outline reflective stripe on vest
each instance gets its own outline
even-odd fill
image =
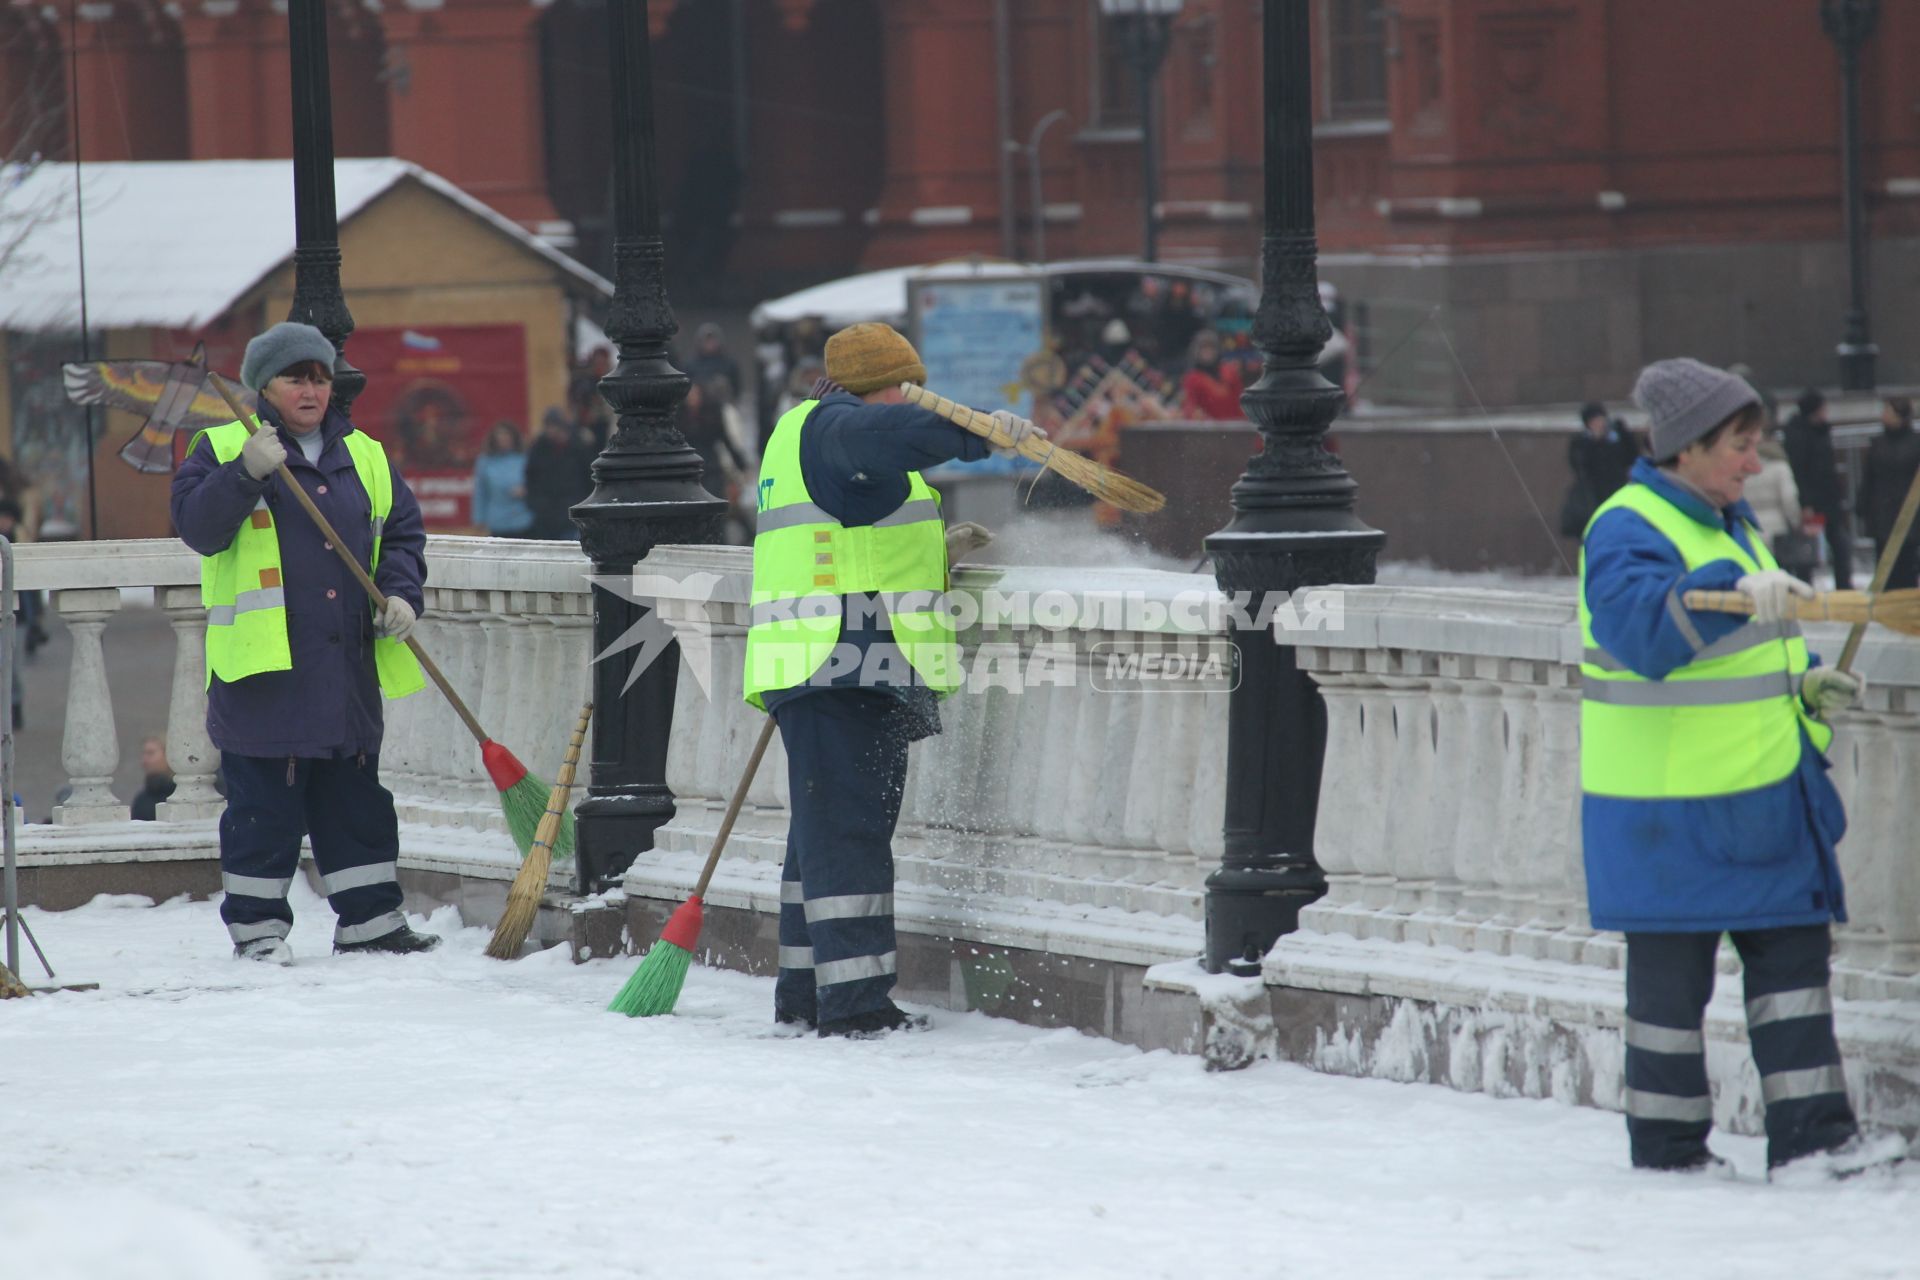
[[[263,496],[223,552],[201,559],[202,600],[207,612],[206,659],[208,685],[216,674],[228,684],[262,672],[291,669],[281,556],[272,514]],[[355,429],[342,438],[369,499],[372,538],[369,574],[378,568],[384,525],[393,503],[391,472],[381,443]],[[425,676],[410,649],[390,639],[376,636],[373,655],[383,695],[392,699],[423,689]],[[238,421],[200,431],[188,449],[189,454],[203,436],[222,465],[238,457],[250,430]]]
[[[1586,562],[1583,548],[1580,566],[1579,613],[1583,638],[1581,784],[1587,794],[1638,799],[1696,798],[1737,793],[1776,783],[1793,772],[1800,759],[1799,729],[1804,725],[1818,748],[1826,749],[1832,729],[1807,715],[1796,693],[1808,664],[1807,650],[1797,622],[1749,623],[1712,644],[1702,643],[1677,595],[1666,606],[1695,647],[1695,657],[1660,680],[1645,680],[1597,645],[1586,600]],[[1749,528],[1752,554],[1727,532],[1694,520],[1643,483],[1625,485],[1596,511],[1594,519],[1617,507],[1634,511],[1677,548],[1690,572],[1712,561],[1731,559],[1749,573],[1777,568],[1757,530]]]
[[[846,596],[878,594],[878,622],[891,628],[896,645],[925,683],[943,696],[959,686],[959,649],[942,603],[947,584],[946,550],[938,496],[917,472],[909,472],[910,492],[901,506],[871,526],[845,527],[815,503],[806,487],[800,460],[801,429],[819,402],[809,399],[782,416],[769,440],[761,466],[753,562],[754,568],[744,679],[745,699],[764,710],[764,693],[803,684],[826,663],[839,639]]]

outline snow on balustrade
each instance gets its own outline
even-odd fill
[[[1296,659],[1321,685],[1329,720],[1315,852],[1330,881],[1327,896],[1301,913],[1301,931],[1280,943],[1268,965],[1270,979],[1292,981],[1339,937],[1616,969],[1622,962],[1622,942],[1587,929],[1579,830],[1579,639],[1572,599],[1440,588],[1339,587],[1344,629],[1301,636]],[[1836,992],[1852,999],[1920,998],[1920,863],[1914,859],[1908,808],[1920,767],[1920,644],[1876,629],[1863,646],[1857,668],[1869,681],[1862,707],[1838,716],[1830,757],[1851,825],[1840,851],[1852,920],[1836,929]],[[1845,628],[1809,626],[1809,647],[1837,656]]]
[[[942,705],[943,733],[914,746],[895,848],[901,929],[1074,955],[1148,964],[1197,953],[1201,944],[1203,880],[1222,854],[1228,653],[1226,631],[1204,620],[1215,594],[1211,578],[1143,570],[959,569],[954,576],[968,684]],[[765,718],[740,699],[752,561],[746,548],[662,547],[637,568],[680,641],[683,654],[667,768],[677,814],[625,876],[629,894],[676,901],[693,881]],[[787,817],[787,763],[776,733],[707,901],[776,914]],[[1142,668],[1166,674],[1153,692],[1139,679],[1108,688],[1108,653],[1139,654]]]
[[[42,590],[75,637],[62,757],[73,791],[54,813],[56,829],[25,827],[22,849],[31,856],[40,845],[77,857],[91,843],[117,848],[214,846],[214,820],[223,806],[212,785],[218,758],[205,730],[205,615],[199,601],[200,558],[175,539],[30,544],[16,549],[20,590]],[[426,611],[415,635],[492,737],[513,749],[533,772],[549,778],[556,771],[574,718],[588,695],[591,617],[590,569],[577,544],[437,536],[429,539]],[[432,689],[387,704],[382,770],[402,822],[402,864],[428,849],[432,859],[493,863],[509,876],[516,859],[501,818],[496,791],[482,768],[478,745],[444,698]],[[127,824],[128,807],[107,788],[121,755],[100,633],[121,604],[122,588],[150,588],[176,635],[167,735],[177,788],[154,824]],[[439,839],[421,827],[450,828]]]

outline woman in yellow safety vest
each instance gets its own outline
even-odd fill
[[[336,916],[335,951],[429,951],[440,939],[413,931],[402,911],[396,868],[399,835],[392,796],[378,781],[382,697],[400,697],[424,687],[420,667],[402,643],[423,607],[425,535],[418,503],[378,441],[357,430],[332,399],[335,349],[318,328],[285,322],[252,339],[243,357],[241,379],[261,399],[257,424],[236,422],[202,431],[192,442],[172,486],[172,516],[182,539],[202,556],[202,597],[207,611],[208,731],[222,753],[228,804],[220,823],[224,918],[238,957],[290,963],[291,894],[303,834],[309,836],[322,887]],[[380,612],[287,488],[299,483],[386,597]]]
[[[1846,823],[1823,753],[1833,734],[1825,719],[1853,704],[1862,685],[1854,676],[1814,665],[1789,605],[1812,588],[1777,568],[1742,493],[1747,479],[1759,473],[1760,397],[1744,380],[1693,359],[1660,360],[1641,372],[1633,397],[1649,417],[1652,458],[1636,461],[1628,484],[1601,505],[1586,530],[1581,558],[1583,835],[1592,925],[1627,934],[1624,1107],[1634,1165],[1667,1171],[1725,1168],[1706,1146],[1713,1115],[1702,1029],[1720,938],[1728,933],[1742,958],[1750,1040],[1766,1106],[1769,1166],[1836,1169],[1886,1155],[1858,1134],[1834,1037],[1828,968],[1831,923],[1847,919],[1835,849]],[[1693,589],[1739,590],[1753,599],[1751,617],[1690,610],[1683,597]]]

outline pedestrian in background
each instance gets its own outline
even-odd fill
[[[239,958],[291,964],[289,890],[298,871],[302,836],[308,836],[323,889],[336,915],[334,951],[420,952],[438,946],[439,937],[414,932],[402,911],[397,814],[377,771],[383,734],[382,697],[401,697],[425,687],[421,667],[404,642],[424,606],[425,533],[419,504],[380,443],[359,430],[332,401],[334,347],[317,328],[289,321],[274,326],[247,343],[240,380],[259,396],[261,431],[236,421],[198,433],[172,482],[171,512],[181,539],[202,556],[202,599],[206,609],[207,729],[222,758],[228,798],[219,829],[224,900],[220,909]],[[286,485],[299,484],[386,599],[378,611],[316,523],[301,510]]]
[[[1799,397],[1795,413],[1785,426],[1784,445],[1802,505],[1818,514],[1824,522],[1824,535],[1828,543],[1835,588],[1846,591],[1852,587],[1852,525],[1846,487],[1833,444],[1825,397],[1818,390],[1808,389]]]
[[[157,806],[171,797],[176,788],[174,774],[167,756],[164,739],[157,735],[149,735],[142,740],[141,763],[144,780],[142,790],[135,796],[130,808],[130,819],[138,821],[152,821],[157,819]]]
[[[489,432],[485,452],[476,460],[473,480],[472,521],[496,537],[528,537],[533,524],[533,514],[526,501],[527,460],[518,428],[513,422],[501,420]]]
[[[1803,580],[1809,580],[1817,563],[1817,544],[1803,532],[1805,513],[1785,450],[1771,426],[1763,426],[1757,450],[1761,471],[1746,482],[1744,497],[1752,508],[1762,535],[1781,568]]]
[[[1591,926],[1626,934],[1625,1111],[1633,1166],[1670,1172],[1725,1169],[1706,1144],[1714,1116],[1702,1028],[1723,933],[1741,956],[1749,1041],[1765,1104],[1768,1167],[1839,1173],[1903,1154],[1905,1143],[1862,1139],[1848,1097],[1829,992],[1830,925],[1847,919],[1836,848],[1847,822],[1824,755],[1833,733],[1827,719],[1855,703],[1863,683],[1855,676],[1815,665],[1790,614],[1790,601],[1813,590],[1776,566],[1757,530],[1743,487],[1758,472],[1762,406],[1748,383],[1693,359],[1650,364],[1639,376],[1633,398],[1648,415],[1653,460],[1636,462],[1629,482],[1601,507],[1584,537],[1579,601],[1584,650],[1581,719],[1582,829]],[[1739,590],[1753,601],[1752,617],[1689,609],[1683,598],[1692,589]]]
[[[7,537],[17,545],[36,542],[41,530],[39,490],[29,478],[7,457],[0,455],[0,501],[13,503],[14,513]],[[49,638],[40,620],[43,603],[42,593],[36,590],[17,593],[17,599],[24,654],[29,658]]]
[[[545,539],[579,541],[579,531],[570,518],[569,509],[586,498],[593,489],[591,467],[598,453],[590,437],[559,408],[549,408],[543,416],[541,433],[527,450],[524,475],[525,499],[531,513],[530,537]]]
[[[689,360],[685,372],[695,385],[705,386],[717,377],[725,380],[728,390],[726,399],[730,402],[737,400],[743,384],[738,363],[726,349],[723,332],[717,324],[709,322],[700,325],[697,331],[695,352]]]
[[[12,728],[17,731],[24,727],[24,683],[19,660],[11,663],[11,688],[9,692]],[[17,502],[10,498],[0,497],[0,535],[11,541],[15,539],[19,531],[21,510]],[[21,597],[16,595],[16,613],[21,612],[19,605]],[[19,626],[24,628],[24,623],[20,621]]]
[[[568,390],[568,411],[575,425],[591,437],[596,453],[603,450],[611,430],[611,409],[601,394],[599,384],[614,368],[614,351],[604,343],[594,347],[570,380]]]
[[[1878,558],[1884,556],[1900,511],[1920,464],[1920,435],[1914,431],[1912,402],[1904,397],[1889,397],[1882,405],[1883,432],[1870,443],[1863,465],[1859,505]],[[1885,587],[1889,589],[1920,586],[1920,520],[1916,520],[1904,539]]]
[[[1572,479],[1561,509],[1561,532],[1566,537],[1580,538],[1595,511],[1626,483],[1633,464],[1640,455],[1639,445],[1620,418],[1610,416],[1604,404],[1590,401],[1580,409],[1581,430],[1569,440],[1567,457]]]
[[[1222,362],[1222,344],[1218,333],[1210,328],[1204,328],[1195,333],[1189,345],[1188,367],[1180,381],[1185,412],[1195,420],[1244,421],[1240,402],[1244,389],[1238,366]]]
[[[723,378],[716,377],[691,387],[680,411],[681,432],[688,445],[700,455],[703,469],[702,486],[715,496],[726,500],[729,507],[729,542],[744,542],[751,533],[753,510],[751,504],[741,507],[751,493],[755,460],[743,438],[745,429],[741,416],[728,399],[729,386]]]

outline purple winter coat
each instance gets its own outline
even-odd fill
[[[238,460],[217,464],[210,445],[200,440],[175,474],[171,494],[172,519],[184,543],[205,557],[225,551],[264,490],[279,539],[292,670],[259,673],[232,684],[213,676],[208,692],[208,731],[221,751],[260,757],[339,757],[379,751],[384,716],[372,652],[374,636],[372,602],[277,476],[256,482]],[[364,568],[371,555],[370,503],[342,438],[354,428],[344,414],[331,406],[320,428],[325,444],[316,468],[275,413],[263,405],[262,419],[274,425],[286,450],[288,467]],[[395,467],[393,471],[393,504],[383,531],[382,558],[374,580],[384,594],[397,594],[423,614],[425,530],[417,500]]]

